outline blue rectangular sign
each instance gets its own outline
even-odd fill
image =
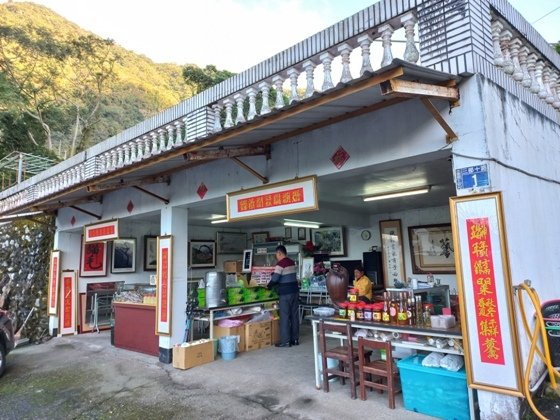
[[[458,169],[456,171],[456,180],[458,189],[463,189],[478,188],[487,187],[490,185],[487,165],[485,164],[464,168]]]

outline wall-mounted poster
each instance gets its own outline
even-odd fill
[[[77,303],[76,272],[72,270],[64,270],[61,277],[60,298],[60,311],[59,318],[60,324],[59,335],[77,334]]]
[[[513,293],[508,255],[506,233],[501,195],[499,192],[449,198],[451,211],[459,296],[462,302],[462,309],[468,316],[462,317],[461,321],[468,385],[474,388],[521,397],[523,384],[516,324],[516,314],[513,308]]]
[[[156,322],[156,335],[171,335],[172,294],[172,236],[159,236],[158,241],[157,286],[156,285],[157,295]]]
[[[144,271],[155,271],[157,266],[157,236],[144,236]]]
[[[215,267],[216,263],[216,245],[215,241],[211,240],[191,240],[189,243],[189,257],[188,261],[191,268],[210,268]]]
[[[241,254],[245,250],[247,243],[247,234],[242,232],[217,232],[217,241],[216,239],[217,246],[217,254]]]
[[[438,273],[445,274],[455,274],[455,260],[451,224],[436,224],[434,225],[414,226],[408,228],[411,254],[412,271],[416,274]]]
[[[106,276],[107,272],[107,242],[95,242],[87,243],[82,240],[80,264],[80,277]]]
[[[343,228],[339,226],[340,227],[327,227],[312,230],[313,243],[317,248],[317,253],[326,253],[332,256],[344,256],[346,253],[345,249],[344,232]]]
[[[61,252],[58,250],[54,250],[51,252],[50,265],[49,275],[48,298],[48,315],[57,315],[58,311],[59,288],[60,278],[60,262]]]

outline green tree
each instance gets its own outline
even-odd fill
[[[218,70],[215,65],[208,65],[204,68],[201,68],[193,64],[186,64],[183,69],[183,76],[186,82],[194,86],[195,86],[196,92],[194,93],[199,93],[235,75],[236,74],[226,70]]]

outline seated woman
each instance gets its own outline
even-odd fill
[[[373,285],[369,278],[365,274],[363,266],[357,266],[354,271],[354,275],[355,279],[353,284],[354,288],[358,289],[359,300],[364,301],[367,303],[371,303],[373,296]]]

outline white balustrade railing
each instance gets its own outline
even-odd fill
[[[491,24],[494,65],[499,68],[516,82],[543,101],[558,111],[560,107],[560,70],[541,53],[534,48],[522,35],[514,30],[500,16],[494,16]]]

